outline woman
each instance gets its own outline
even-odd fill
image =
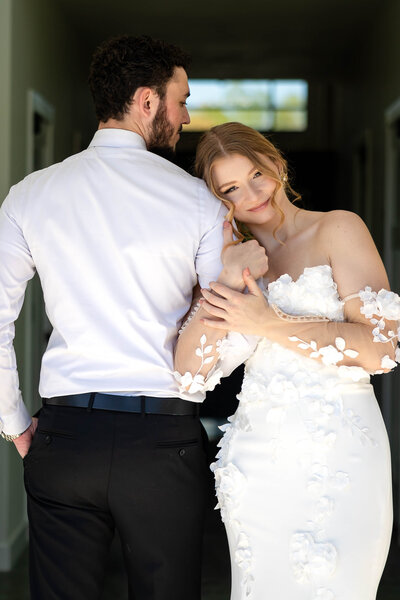
[[[197,172],[229,209],[228,218],[233,218],[266,249],[269,261],[264,294],[246,269],[243,275],[248,295],[217,282],[210,284],[210,290],[202,290],[201,310],[195,310],[178,343],[176,353],[177,377],[183,386],[211,386],[232,367],[232,337],[243,334],[262,338],[247,363],[238,409],[227,425],[214,469],[219,505],[228,535],[232,566],[232,600],[374,600],[385,562],[391,537],[392,513],[390,452],[384,425],[368,374],[389,371],[399,362],[397,321],[400,317],[400,298],[390,291],[384,267],[366,227],[356,215],[345,211],[317,212],[298,209],[288,198],[294,193],[288,182],[287,165],[278,150],[258,132],[236,122],[215,127],[203,136],[197,151]],[[196,357],[185,355],[185,338],[200,333],[202,324],[205,329]],[[237,332],[218,342],[227,332]]]

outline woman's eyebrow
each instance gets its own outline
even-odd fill
[[[231,181],[233,182],[228,182],[221,185],[221,187],[220,185],[218,189],[221,190],[227,186],[231,185],[235,183],[235,181]]]

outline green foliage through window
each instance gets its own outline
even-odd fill
[[[188,103],[188,107],[191,119],[190,125],[185,126],[185,130],[204,131],[215,125],[230,121],[238,121],[261,131],[304,131],[307,127],[308,83],[302,80],[207,80],[193,79],[189,81],[191,93]]]

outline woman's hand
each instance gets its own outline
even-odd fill
[[[201,322],[212,328],[239,332],[243,334],[264,336],[268,327],[268,322],[276,319],[275,313],[270,308],[262,292],[259,288],[255,280],[250,273],[249,269],[245,268],[242,274],[243,279],[248,289],[249,293],[245,294],[235,291],[220,283],[216,282],[211,282],[210,287],[212,291],[202,289],[202,294],[204,299],[200,300],[202,307],[213,317],[217,317],[219,320],[203,318]]]
[[[255,239],[244,243],[234,244],[232,225],[226,220],[223,227],[224,247],[221,258],[223,265],[223,269],[217,281],[233,289],[243,290],[245,286],[243,279],[243,270],[247,267],[255,279],[263,276],[268,270],[268,258],[264,249]]]

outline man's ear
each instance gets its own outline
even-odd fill
[[[152,88],[148,87],[141,87],[136,90],[134,95],[132,104],[134,105],[136,110],[142,119],[148,120],[152,120],[156,113],[159,105],[160,99],[158,95]]]

